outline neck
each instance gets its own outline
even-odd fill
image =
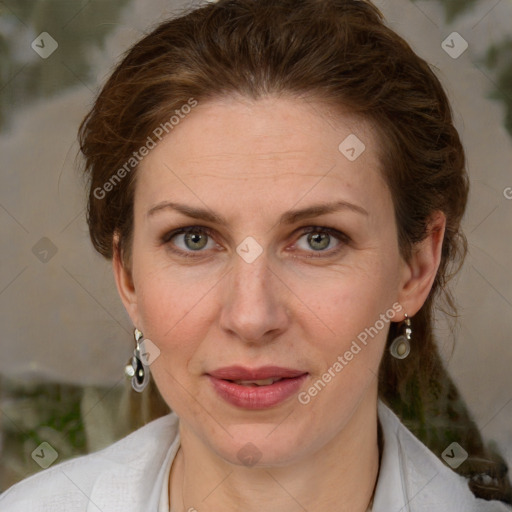
[[[232,464],[217,456],[200,440],[180,422],[181,445],[172,466],[170,478],[171,512],[211,512],[221,510],[228,512],[240,511],[255,512],[263,509],[269,512],[286,512],[301,509],[311,512],[325,511],[326,507],[342,512],[366,512],[372,498],[379,470],[378,422],[377,418],[376,395],[362,401],[343,430],[321,448],[306,459],[302,459],[286,466],[248,467]]]

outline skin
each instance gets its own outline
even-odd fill
[[[250,368],[273,364],[310,372],[301,390],[308,390],[349,347],[354,339],[397,302],[403,307],[392,321],[414,316],[428,297],[439,263],[446,218],[440,212],[433,216],[428,237],[415,247],[410,262],[400,257],[391,195],[382,177],[377,156],[378,142],[370,124],[347,114],[333,116],[319,103],[291,97],[267,97],[258,100],[230,97],[199,104],[140,164],[134,204],[134,231],[131,268],[125,268],[116,249],[113,263],[115,278],[122,301],[133,322],[161,351],[150,370],[164,399],[180,419],[181,446],[169,477],[172,511],[265,511],[327,510],[365,512],[378,475],[377,414],[377,372],[384,350],[389,323],[307,405],[300,404],[295,396],[267,410],[251,411],[231,406],[216,394],[204,373],[237,363]],[[350,208],[285,225],[277,221],[288,210],[341,200],[366,210],[365,214]],[[190,218],[168,207],[148,216],[149,209],[167,201],[205,208],[226,217],[227,225]],[[353,163],[337,150],[340,143],[353,132],[367,148]],[[350,238],[310,241],[302,229],[308,226],[333,227]],[[184,226],[205,226],[213,233],[187,242],[183,233],[162,243],[165,234]],[[250,235],[264,250],[251,264],[242,259],[235,249]],[[262,454],[254,467],[245,466],[236,455],[250,441]],[[172,253],[170,247],[198,257],[187,257]]]

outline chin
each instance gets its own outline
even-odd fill
[[[240,466],[253,467],[268,467],[285,466],[291,463],[299,455],[298,450],[305,447],[304,438],[297,430],[297,426],[280,426],[270,423],[263,423],[259,425],[237,425],[235,429],[227,427],[232,437],[228,435],[222,436],[222,440],[210,439],[209,443],[213,451],[229,463]]]

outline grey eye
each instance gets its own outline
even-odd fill
[[[329,245],[331,236],[326,233],[309,233],[307,236],[307,241],[313,249],[317,250],[321,250],[326,249]]]
[[[336,236],[324,230],[319,230],[305,233],[298,239],[297,246],[302,250],[309,252],[330,252],[326,250],[331,248],[331,243],[334,239],[338,242],[337,245],[340,245],[341,243],[340,239]],[[306,244],[301,244],[301,242],[304,238],[306,240]]]
[[[207,242],[208,235],[204,233],[185,233],[184,239],[186,247],[192,250],[196,250],[204,248],[206,246]]]

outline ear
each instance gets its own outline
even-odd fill
[[[413,246],[411,256],[408,262],[403,261],[403,270],[401,284],[399,292],[399,302],[402,306],[405,313],[410,317],[414,316],[418,312],[425,302],[429,294],[435,279],[440,264],[446,223],[446,218],[443,212],[436,211],[431,217],[427,227],[427,237]]]
[[[127,312],[131,319],[134,326],[138,326],[138,311],[136,294],[132,276],[131,269],[125,267],[119,246],[119,235],[117,232],[113,238],[113,256],[112,263],[114,276],[119,295]]]

